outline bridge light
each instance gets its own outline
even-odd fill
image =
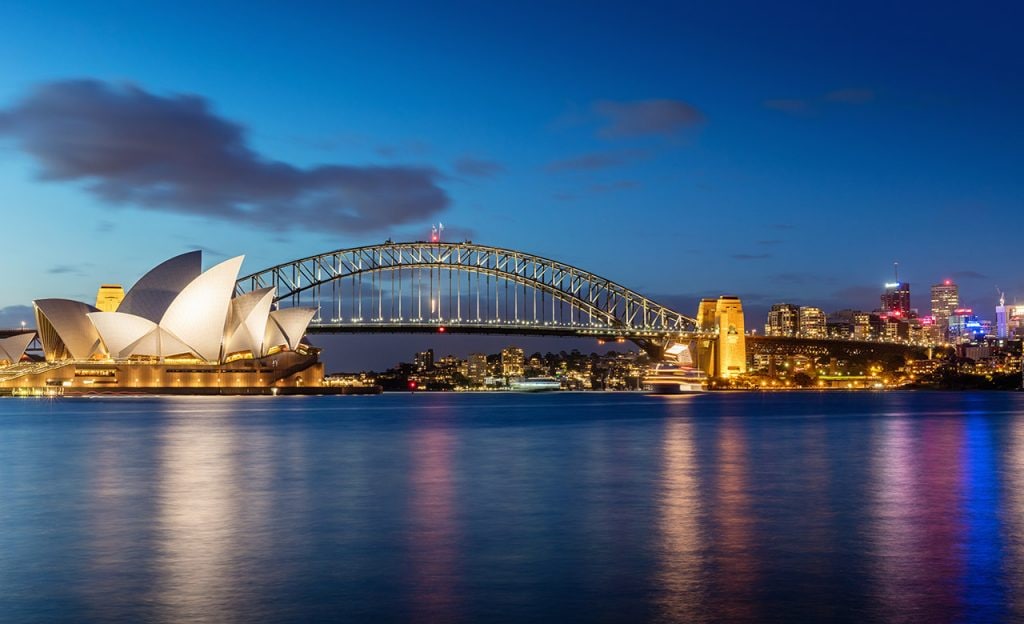
[[[443,326],[439,326],[438,328],[438,332],[440,333],[444,333],[446,330],[447,329]]]

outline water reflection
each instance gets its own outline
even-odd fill
[[[751,508],[750,489],[747,479],[749,457],[742,420],[735,416],[725,416],[718,427],[717,448],[717,483],[713,515],[717,527],[716,546],[716,562],[720,570],[717,576],[725,602],[714,605],[714,612],[723,619],[734,621],[751,621],[756,618],[754,592],[757,585],[757,559],[754,540],[754,519]]]
[[[874,579],[879,619],[886,621],[919,621],[940,622],[957,620],[961,605],[957,584],[962,572],[962,553],[960,548],[962,527],[958,512],[961,494],[962,440],[961,420],[945,418],[916,421],[898,416],[884,421],[877,443],[879,447],[874,464],[874,515],[871,533],[874,544]]]
[[[413,433],[410,447],[412,455],[410,525],[409,535],[413,622],[446,622],[454,620],[458,611],[457,597],[459,593],[457,567],[459,534],[456,525],[455,510],[455,486],[453,482],[453,456],[456,438],[445,425],[428,421]]]
[[[700,526],[701,505],[693,426],[689,420],[669,419],[666,423],[662,441],[663,465],[659,523],[661,535],[659,571],[660,598],[661,616],[673,621],[705,621],[708,615],[700,603],[704,593],[702,541]]]
[[[237,518],[243,510],[239,494],[240,487],[234,455],[235,441],[232,428],[224,426],[218,419],[200,416],[173,420],[164,434],[160,462],[160,481],[158,485],[158,518],[157,600],[161,620],[167,622],[224,621],[230,619],[234,609],[236,574],[233,568]]]

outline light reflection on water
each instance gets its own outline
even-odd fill
[[[0,402],[0,621],[111,620],[169,622],[198,621],[638,621],[1007,621],[1024,616],[1024,399],[1018,394],[722,394],[676,399],[611,394],[517,395],[409,395],[357,398],[59,400]]]

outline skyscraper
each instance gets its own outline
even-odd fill
[[[909,282],[897,282],[885,283],[885,291],[881,296],[881,311],[887,314],[901,317],[905,317],[909,316],[911,310],[910,301],[910,286]]]
[[[949,318],[960,306],[958,290],[958,286],[947,278],[941,284],[936,284],[931,287],[931,313],[934,319],[937,334],[945,338],[949,328]]]
[[[799,330],[800,316],[800,308],[796,305],[784,303],[773,304],[768,315],[768,321],[765,327],[765,333],[769,336],[778,336],[789,337],[796,336]]]

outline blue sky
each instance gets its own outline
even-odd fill
[[[478,242],[523,249],[575,264],[653,296],[694,308],[698,297],[735,292],[758,312],[774,301],[872,308],[895,260],[912,286],[914,305],[926,309],[926,285],[953,276],[971,305],[992,307],[997,286],[1024,301],[1021,246],[1014,232],[1024,205],[1024,122],[1024,44],[1018,33],[1023,10],[1014,3],[792,3],[784,8],[767,3],[400,3],[348,4],[104,3],[36,2],[0,5],[0,207],[8,229],[0,310],[49,295],[90,299],[100,281],[132,282],[155,262],[188,249],[206,248],[209,262],[244,252],[248,271],[308,254],[386,239],[422,238],[437,219]],[[257,195],[244,198],[267,208],[232,216],[224,206],[173,197],[142,208],[132,183],[163,189],[162,180],[106,179],[81,169],[54,176],[54,159],[65,157],[75,131],[38,112],[55,101],[80,105],[67,86],[85,81],[116,103],[131,105],[130,88],[171,112],[185,94],[201,98],[204,120],[236,129],[257,170],[237,182],[242,193],[267,162],[284,163],[289,171],[279,182],[297,194],[294,213]],[[383,169],[386,176],[404,171],[413,198],[390,222],[372,201],[352,220],[318,223],[312,197],[349,198],[348,179]],[[189,185],[190,168],[172,180]]]

